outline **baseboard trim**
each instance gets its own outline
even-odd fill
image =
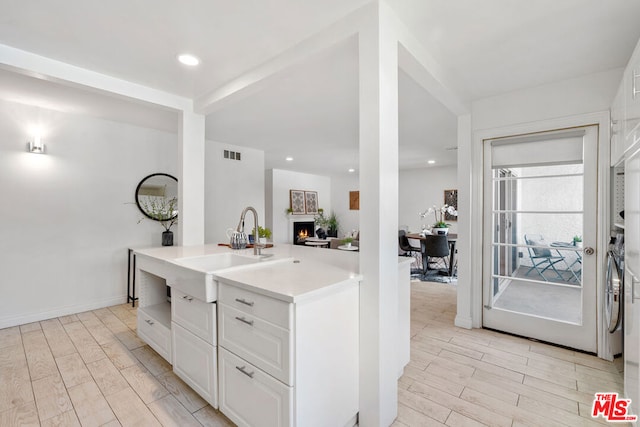
[[[457,315],[455,318],[454,322],[455,326],[467,329],[472,329],[473,327],[472,317],[464,317],[463,316]]]
[[[27,314],[23,314],[16,316],[9,316],[0,318],[0,329],[21,325],[54,318],[106,307],[126,303],[128,298],[124,295],[96,301],[81,304],[65,306],[45,311]]]

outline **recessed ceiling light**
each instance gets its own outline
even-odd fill
[[[427,163],[430,164],[435,164],[435,160],[428,160]]]
[[[347,170],[349,171],[347,172],[351,173],[355,172],[355,169],[353,168],[351,168]]]
[[[286,161],[290,161],[289,162],[294,160],[293,157],[292,157],[289,156],[285,158]]]
[[[190,66],[197,66],[200,62],[200,60],[196,57],[190,54],[179,54],[178,59],[182,64]]]

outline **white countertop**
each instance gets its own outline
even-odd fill
[[[211,274],[218,280],[231,283],[237,286],[289,302],[295,302],[320,295],[342,284],[360,280],[357,255],[335,250],[323,249],[287,244],[275,244],[274,247],[262,249],[262,254],[272,255],[263,259],[258,263],[223,269]],[[179,259],[227,253],[254,258],[253,249],[232,250],[228,247],[215,244],[208,245],[159,247],[134,249],[136,255],[145,256],[174,265],[181,266]],[[294,263],[294,259],[301,262]]]
[[[221,282],[230,284],[289,302],[298,302],[322,296],[361,280],[362,275],[307,258],[291,258],[263,264],[254,264],[241,268],[224,271],[216,275]]]
[[[225,282],[289,302],[296,302],[319,296],[340,286],[363,279],[359,273],[359,252],[323,249],[300,245],[276,244],[271,248],[262,249],[262,254],[271,254],[271,257],[262,259],[260,263],[232,267],[213,273],[214,277]],[[215,244],[206,245],[157,247],[149,248],[134,248],[135,254],[149,257],[172,264],[180,264],[173,261],[182,258],[228,253],[254,258],[253,249],[232,250],[228,247]],[[398,257],[399,264],[411,262],[411,258]],[[300,261],[294,264],[294,260]]]

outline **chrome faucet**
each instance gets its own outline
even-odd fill
[[[254,219],[254,255],[261,255],[261,249],[267,246],[259,243],[259,233],[258,216],[257,212],[253,207],[249,206],[242,211],[239,223],[237,227],[237,232],[244,232],[244,222],[246,214],[249,210],[253,213]]]

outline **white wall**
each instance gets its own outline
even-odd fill
[[[359,191],[359,175],[355,174],[331,176],[331,204],[335,213],[339,221],[339,237],[353,230],[359,230],[360,210],[350,210],[349,191]]]
[[[236,228],[242,211],[246,206],[253,206],[258,212],[259,225],[264,227],[266,223],[265,194],[264,151],[210,141],[206,141],[205,154],[206,161],[205,168],[205,243],[228,243],[229,239],[225,233],[228,228]],[[224,150],[229,150],[241,153],[241,160],[224,159],[223,154]],[[245,230],[249,235],[253,229],[254,219],[250,212],[245,219]]]
[[[273,234],[272,238],[273,242],[278,242],[283,243],[290,242],[291,228],[290,220],[296,218],[302,221],[308,220],[312,220],[313,216],[299,215],[287,215],[286,210],[290,205],[290,189],[296,190],[317,191],[319,207],[324,209],[325,215],[331,212],[332,207],[331,194],[331,179],[327,176],[323,176],[276,169],[266,171],[268,178],[266,179],[267,187],[265,191],[266,196],[270,201],[271,208],[267,218],[267,224],[272,230]]]
[[[472,130],[487,129],[521,123],[525,123],[600,111],[609,109],[622,77],[623,69],[616,69],[545,85],[530,88],[476,101],[472,105]]]
[[[424,223],[428,228],[436,221],[432,214],[423,219],[419,216],[419,212],[423,212],[433,205],[442,206],[444,202],[444,190],[458,189],[457,180],[457,166],[443,166],[403,170],[399,171],[399,211],[398,216],[399,226],[407,225],[412,232],[417,232],[421,230]],[[450,232],[457,233],[457,221],[446,221],[451,224]]]
[[[139,181],[150,173],[163,172],[176,175],[177,135],[104,120],[0,101],[0,174],[2,209],[0,225],[0,286],[2,293],[0,300],[0,328],[126,302],[127,247],[160,245],[162,228],[159,223],[148,220],[137,223],[142,216],[135,204],[134,192]],[[39,155],[26,152],[26,142],[35,126],[41,127],[47,154]]]

